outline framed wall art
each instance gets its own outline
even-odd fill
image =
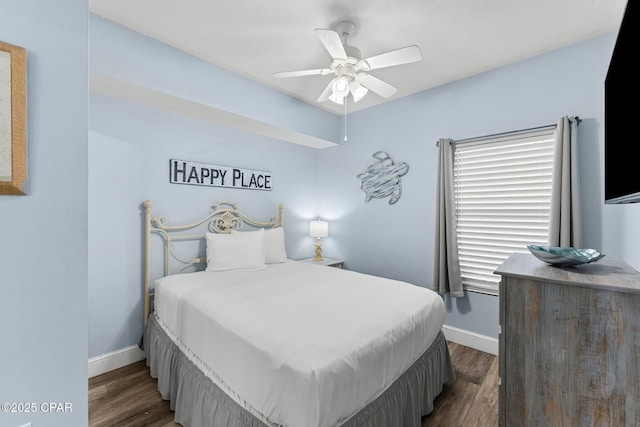
[[[23,48],[6,43],[0,41],[0,195],[23,195],[27,174],[26,137],[26,54]]]

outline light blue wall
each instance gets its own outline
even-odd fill
[[[0,196],[0,322],[2,332],[0,356],[0,402],[35,402],[37,410],[33,413],[0,413],[0,425],[10,427],[32,422],[33,426],[85,426],[87,422],[87,217],[88,48],[87,34],[88,12],[87,2],[82,0],[62,0],[54,2],[46,0],[0,0],[0,40],[25,48],[27,53],[27,80],[28,196]],[[72,412],[54,414],[43,411],[40,405],[46,402],[71,403]]]
[[[602,214],[602,223],[603,223],[601,235],[603,243],[603,251],[610,259],[622,259],[637,270],[640,271],[640,203],[625,205],[605,205]]]
[[[151,199],[153,215],[165,215],[175,224],[191,222],[206,214],[214,203],[221,200],[237,202],[242,210],[265,220],[275,214],[280,203],[285,203],[285,227],[287,255],[294,259],[313,256],[313,240],[308,235],[308,221],[316,216],[317,150],[275,140],[208,122],[91,93],[90,102],[89,166],[89,358],[136,344],[142,329],[142,241],[141,202]],[[92,63],[105,63],[106,46],[117,53],[138,52],[136,63],[121,62],[113,72],[121,76],[128,76],[128,67],[133,67],[147,87],[168,92],[175,91],[178,85],[184,96],[215,86],[228,77],[220,69],[104,20],[91,17]],[[169,184],[169,162],[173,158],[251,169],[272,171],[273,191],[261,191]],[[225,82],[227,90],[240,97],[253,99],[255,115],[271,113],[272,108],[280,116],[301,124],[308,130],[327,128],[337,134],[339,121],[337,117],[311,106],[300,108],[294,103],[282,102],[282,94],[262,88],[237,77]],[[145,80],[143,70],[156,70],[166,65],[175,68],[170,78]],[[190,66],[197,68],[199,73],[193,73]],[[102,47],[94,51],[94,44]],[[163,57],[166,63],[157,63]]]
[[[585,246],[600,249],[612,258],[624,260],[636,268],[640,268],[638,249],[640,226],[637,220],[640,206],[604,207],[602,191],[603,125],[603,84],[615,38],[605,36],[369,109],[348,116],[348,143],[319,152],[319,213],[330,221],[332,239],[325,244],[327,254],[345,259],[347,267],[355,270],[404,280],[426,287],[432,287],[434,243],[435,191],[438,153],[434,143],[441,137],[460,139],[552,124],[565,115],[578,115],[584,120],[579,128],[581,173],[583,200]],[[402,180],[402,196],[395,205],[388,205],[387,200],[374,199],[366,204],[356,175],[372,162],[371,154],[379,150],[387,151],[396,161],[406,161],[411,168]],[[447,325],[497,338],[498,298],[470,292],[464,299],[446,300],[448,306]],[[609,216],[619,218],[622,226],[605,218]]]

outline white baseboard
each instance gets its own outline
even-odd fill
[[[498,339],[450,326],[444,325],[442,329],[447,340],[459,344],[484,352],[489,353],[494,355],[498,355],[499,349]]]
[[[145,358],[144,353],[138,346],[135,345],[94,357],[88,360],[88,377],[90,378],[119,368],[139,361]]]

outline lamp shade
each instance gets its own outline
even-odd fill
[[[319,220],[310,222],[309,233],[311,237],[319,238],[328,236],[328,222]]]

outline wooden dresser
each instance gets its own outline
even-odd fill
[[[553,267],[528,254],[513,254],[494,273],[501,275],[500,294],[500,329],[499,352],[500,379],[499,410],[500,425],[505,427],[612,426],[640,426],[640,274],[625,263],[602,259],[594,263],[568,268]]]

